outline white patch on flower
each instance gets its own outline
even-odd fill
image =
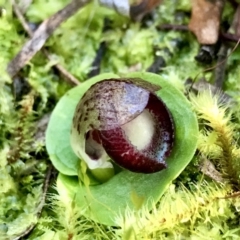
[[[138,150],[142,150],[144,149],[151,143],[152,139],[155,129],[154,119],[147,109],[145,109],[141,114],[131,121],[123,125],[122,128],[124,131],[128,139]]]
[[[130,154],[130,153],[129,149],[128,151],[121,154],[120,156],[123,157]]]

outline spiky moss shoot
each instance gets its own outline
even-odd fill
[[[226,199],[224,197],[230,189],[230,186],[219,186],[214,183],[200,182],[195,185],[193,185],[194,191],[190,191],[183,186],[175,189],[175,185],[171,185],[168,190],[162,198],[158,205],[154,205],[151,213],[150,214],[146,208],[136,212],[126,209],[126,213],[125,216],[119,216],[116,220],[122,228],[118,232],[122,237],[122,239],[202,239],[225,239],[221,237],[224,235],[238,234],[240,230],[237,225],[233,230],[226,222],[236,218],[230,208],[233,207],[232,199]]]
[[[74,201],[61,194],[56,194],[48,195],[50,202],[47,210],[52,209],[52,217],[46,216],[41,218],[34,232],[28,240],[35,239],[37,235],[41,240],[50,239],[56,240],[63,239],[69,239],[73,240],[84,239],[108,240],[112,239],[117,240],[154,239],[194,239],[198,240],[207,239],[237,239],[240,233],[240,229],[238,225],[238,214],[233,212],[239,208],[240,200],[236,198],[227,198],[225,197],[231,189],[230,185],[220,186],[215,183],[200,182],[192,185],[192,191],[183,186],[176,188],[175,185],[170,185],[169,189],[165,194],[157,205],[153,204],[153,209],[150,213],[146,208],[133,212],[130,208],[126,210],[125,215],[119,215],[115,220],[120,226],[119,228],[106,226],[95,222],[83,216],[83,209],[81,212]]]
[[[204,129],[200,132],[198,142],[198,149],[200,150],[201,154],[206,156],[210,159],[215,160],[219,159],[222,155],[222,151],[221,147],[216,144],[216,143],[218,136],[216,132],[214,131],[212,131],[210,132],[205,129]]]
[[[49,203],[46,207],[47,215],[43,216],[38,223],[38,224],[34,231],[30,236],[29,240],[34,240],[38,237],[42,240],[46,240],[50,239],[55,240],[63,239],[80,240],[78,239],[85,240],[93,239],[100,240],[105,240],[120,239],[114,231],[114,229],[97,223],[83,216],[83,210],[79,210],[76,204],[74,198],[73,200],[67,197],[64,193],[59,195],[54,193],[47,195]],[[55,190],[58,191],[58,185]],[[51,210],[51,217],[49,214]]]
[[[229,105],[224,102],[223,94],[222,96],[221,93],[212,94],[209,89],[198,94],[197,96],[192,94],[190,95],[190,99],[195,110],[198,115],[199,122],[202,126],[202,130],[200,135],[198,147],[200,151],[205,154],[208,158],[213,160],[218,165],[221,172],[226,179],[233,184],[238,188],[240,188],[240,181],[239,177],[240,173],[240,154],[239,147],[237,143],[236,139],[234,139],[234,131],[237,127],[237,123],[232,122],[232,112]]]

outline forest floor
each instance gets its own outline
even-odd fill
[[[239,221],[240,197],[240,144],[239,140],[240,126],[240,49],[239,45],[240,33],[240,5],[237,1],[205,0],[142,1],[137,5],[129,5],[127,1],[99,1],[104,4],[99,5],[98,1],[62,0],[43,1],[39,0],[0,0],[0,240],[17,239],[178,239],[239,239],[240,233]],[[164,80],[173,85],[189,99],[198,118],[200,132],[197,143],[197,150],[191,162],[174,181],[169,181],[164,194],[155,204],[150,212],[144,208],[136,212],[126,209],[125,215],[115,216],[113,227],[102,224],[80,211],[74,199],[70,197],[67,188],[75,188],[71,182],[60,177],[58,166],[53,165],[46,149],[45,133],[53,110],[59,101],[69,90],[82,85],[90,78],[105,73],[111,73],[123,76],[131,72],[151,72],[159,75]]]

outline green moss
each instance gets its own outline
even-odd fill
[[[16,108],[10,85],[11,80],[5,70],[8,64],[29,38],[23,32],[23,28],[12,12],[11,2],[6,0],[0,0],[0,6],[7,10],[0,17],[0,153],[0,235],[6,237],[15,237],[31,224],[38,222],[37,227],[27,239],[151,239],[239,239],[239,208],[240,204],[238,198],[223,198],[234,190],[228,185],[224,184],[220,185],[214,184],[212,180],[205,178],[198,169],[196,161],[191,164],[171,186],[152,212],[142,211],[135,213],[126,210],[126,214],[119,216],[118,220],[121,227],[117,228],[108,227],[98,224],[83,216],[74,203],[67,202],[53,191],[48,199],[47,205],[40,219],[36,219],[36,210],[42,191],[41,186],[45,172],[44,168],[28,175],[17,176],[16,172],[24,172],[36,160],[31,158],[29,140],[33,140],[29,126],[35,126],[36,115],[39,119],[43,114],[52,110],[57,101],[70,87],[52,67],[55,63],[59,63],[81,81],[86,80],[98,47],[102,41],[106,41],[106,52],[101,63],[101,72],[112,72],[118,74],[126,73],[134,68],[138,70],[146,70],[154,61],[155,47],[159,50],[158,54],[164,57],[166,62],[166,68],[162,70],[161,75],[165,80],[171,81],[184,92],[184,81],[189,77],[193,78],[205,68],[198,65],[194,60],[199,46],[194,36],[189,32],[157,31],[156,26],[166,23],[175,24],[189,24],[189,14],[180,15],[191,10],[190,1],[185,0],[163,1],[162,5],[154,10],[153,20],[149,20],[149,26],[143,28],[140,23],[133,23],[111,10],[100,7],[95,2],[85,7],[59,27],[46,43],[48,50],[53,56],[53,60],[49,62],[40,52],[30,61],[22,73],[23,77],[27,78],[32,87],[32,93],[35,100],[34,111],[24,124],[26,144],[22,147],[21,158],[14,164],[8,165],[7,158],[10,150],[16,141],[14,134],[21,115]],[[239,93],[239,67],[240,51],[238,48],[228,59],[224,90],[235,99],[237,104],[231,108],[232,117],[228,119],[229,123],[234,122],[233,131],[228,143],[239,149],[240,112],[239,107],[240,100]],[[29,22],[38,24],[70,2],[66,0],[54,0],[48,1],[34,0],[25,14]],[[218,139],[216,131],[211,132],[207,129],[200,135],[202,147],[199,151],[215,161],[222,156],[221,148],[217,147]],[[227,2],[223,14],[223,20],[230,24],[234,10]],[[111,21],[109,28],[103,31],[105,17]],[[42,164],[46,166],[47,157],[43,154],[40,158],[44,160]],[[234,153],[237,161],[240,153],[237,149]],[[211,79],[212,73],[205,74],[207,79]]]

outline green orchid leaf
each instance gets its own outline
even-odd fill
[[[175,137],[173,150],[167,160],[167,168],[159,172],[150,174],[134,173],[127,170],[123,170],[112,177],[111,179],[104,183],[92,186],[84,186],[84,184],[79,184],[77,179],[64,175],[77,175],[77,170],[81,166],[71,149],[70,142],[70,131],[72,123],[72,119],[76,105],[86,90],[92,85],[98,81],[108,78],[116,78],[116,75],[101,75],[96,78],[91,79],[71,90],[60,100],[53,113],[47,131],[47,149],[54,165],[60,172],[58,183],[59,188],[66,188],[60,191],[67,192],[69,196],[74,196],[74,200],[87,217],[106,225],[116,225],[115,221],[115,217],[120,214],[124,214],[126,207],[130,207],[135,212],[143,206],[151,210],[152,201],[156,203],[174,179],[179,175],[192,159],[196,149],[198,133],[198,126],[196,117],[191,108],[191,105],[185,96],[170,83],[165,80],[160,76],[150,73],[132,73],[122,76],[125,78],[139,78],[162,87],[156,93],[166,105],[171,113],[173,118],[175,129]],[[60,137],[65,139],[60,140]]]

